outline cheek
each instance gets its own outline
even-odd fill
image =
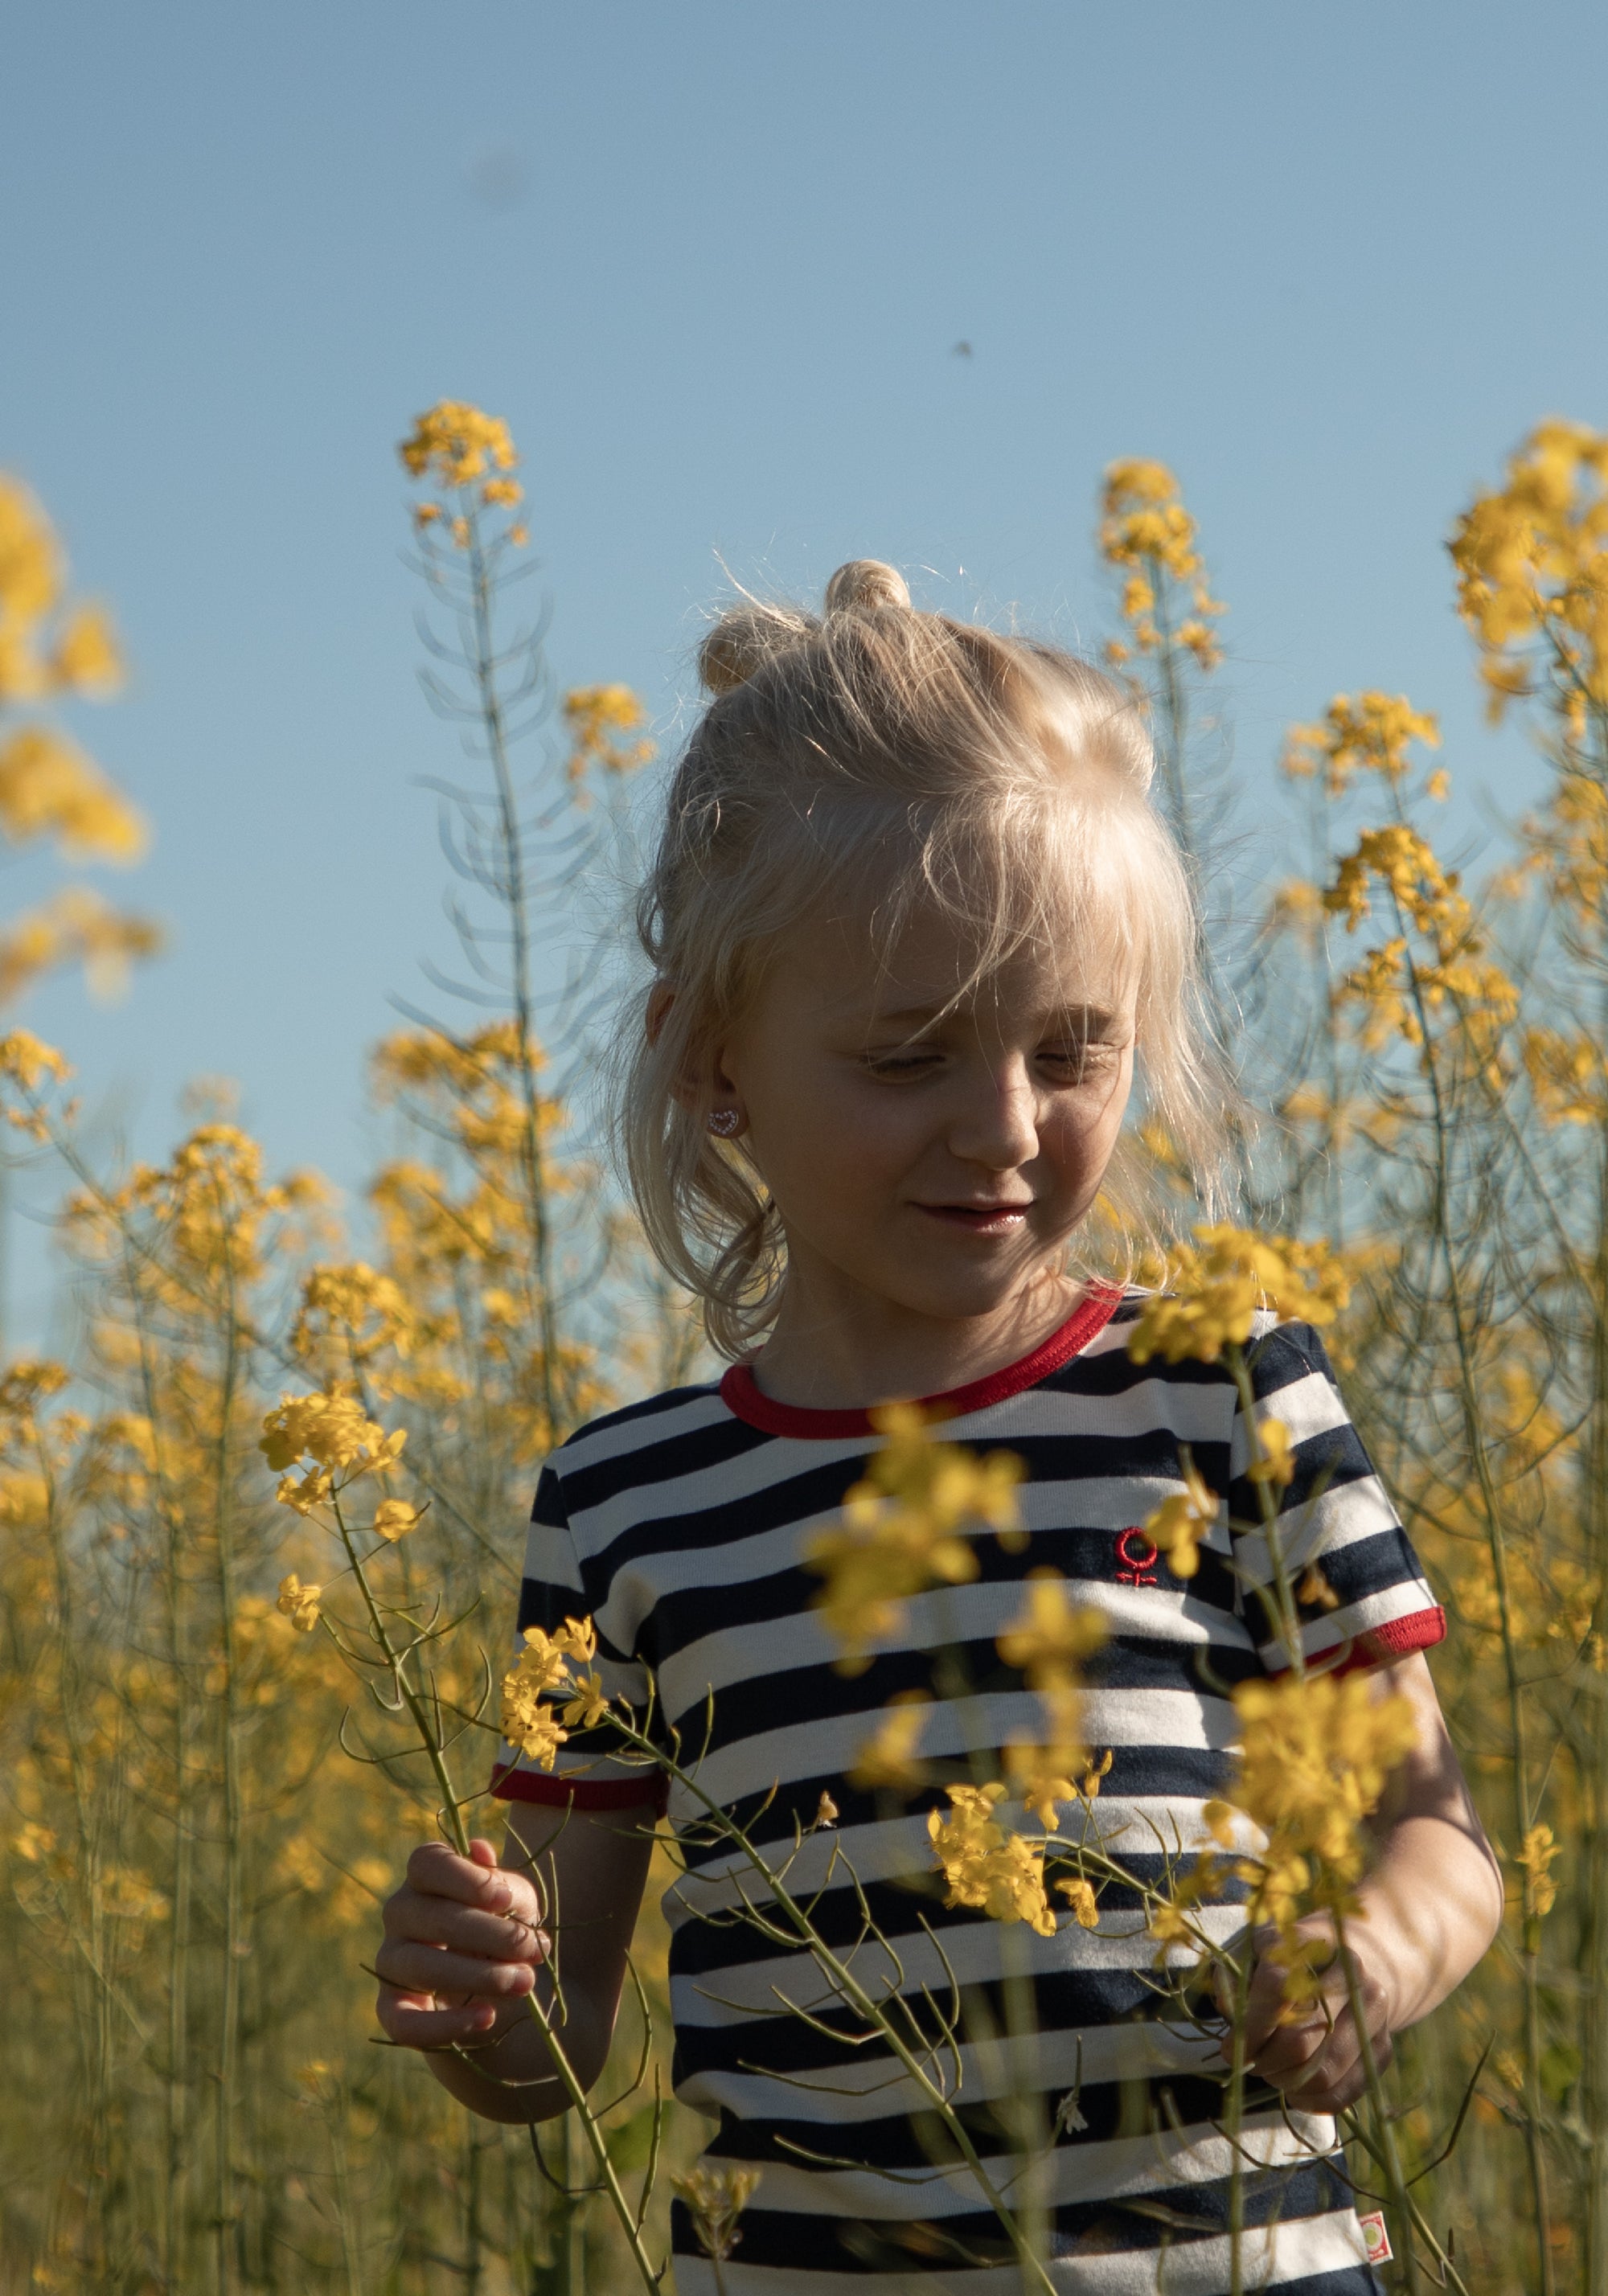
[[[896,1093],[869,1092],[857,1080],[830,1073],[816,1075],[813,1089],[799,1089],[800,1078],[751,1109],[753,1153],[778,1201],[802,1215],[808,1206],[842,1208],[880,1199],[907,1169],[922,1145],[915,1110]]]
[[[1119,1093],[1097,1101],[1078,1101],[1058,1111],[1044,1128],[1041,1136],[1043,1152],[1071,1185],[1082,1183],[1090,1174],[1101,1172],[1111,1157],[1120,1128],[1126,1095]]]

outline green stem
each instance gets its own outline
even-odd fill
[[[948,2097],[884,2011],[823,1940],[807,1915],[738,1825],[695,1779],[632,1726],[615,1715],[614,1726],[628,1744],[651,1759],[701,1806],[709,1821],[736,1847],[833,1988],[855,2014],[879,2031],[926,2103],[943,2120],[953,2142],[1006,2234],[1030,2283],[1046,2296],[1055,2296],[1054,2285],[1010,2206],[985,2169],[970,2136]]]
[[[1413,2233],[1411,2205],[1396,2143],[1394,2128],[1363,2005],[1355,1958],[1345,1933],[1343,1922],[1337,1917],[1336,1929],[1350,2008],[1358,2036],[1368,2100],[1373,2112],[1378,2146],[1376,2157],[1383,2169],[1391,2206],[1396,2212],[1402,2242],[1404,2280],[1409,2296],[1417,2296],[1419,2276]]]
[[[1432,1224],[1445,1272],[1457,1366],[1458,1398],[1465,1439],[1478,1484],[1498,1605],[1513,1763],[1514,1816],[1520,1847],[1534,1819],[1530,1790],[1527,1723],[1513,1611],[1505,1526],[1481,1424],[1472,1337],[1458,1258],[1451,1230],[1450,1127],[1434,1033],[1406,923],[1397,902],[1397,925],[1406,947],[1406,972],[1423,1048],[1423,1069],[1430,1091],[1434,1153]],[[1555,2296],[1555,2278],[1550,2240],[1550,2202],[1542,2127],[1541,2050],[1538,1951],[1536,1924],[1527,1923],[1520,1953],[1524,2005],[1527,2153],[1535,2215],[1539,2296]]]
[[[520,1150],[530,1226],[536,1301],[541,1337],[541,1388],[549,1444],[557,1444],[563,1431],[568,1407],[560,1376],[560,1337],[553,1281],[550,1193],[542,1141],[543,1107],[537,1082],[531,974],[531,937],[521,825],[508,750],[493,627],[496,583],[480,542],[477,510],[471,504],[470,589],[474,644],[472,668],[496,787],[504,872],[501,893],[508,914],[511,945],[511,983],[516,1032],[516,1057],[524,1117]]]

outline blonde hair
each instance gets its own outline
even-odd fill
[[[686,1080],[752,1002],[783,935],[832,900],[869,900],[874,944],[886,953],[915,907],[937,905],[974,955],[963,996],[1023,947],[1087,946],[1134,990],[1140,1070],[1147,1105],[1208,1197],[1223,1166],[1229,1087],[1200,1010],[1195,906],[1177,848],[1148,797],[1155,759],[1134,696],[1088,663],[1053,647],[913,610],[904,580],[891,566],[855,560],[832,576],[822,615],[749,601],[719,617],[699,650],[701,681],[712,696],[675,770],[653,864],[637,898],[637,934],[656,974],[627,1034],[616,1131],[628,1182],[651,1246],[671,1275],[701,1299],[711,1343],[730,1358],[749,1354],[774,1321],[786,1264],[781,1222],[751,1157],[708,1131],[709,1105],[689,1103]],[[1103,1192],[1126,1232],[1156,1235],[1141,1154],[1125,1136]]]

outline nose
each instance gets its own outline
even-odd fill
[[[958,1158],[996,1172],[1014,1169],[1031,1161],[1038,1154],[1038,1105],[1033,1082],[1024,1061],[1018,1055],[979,1069],[950,1131],[949,1147]]]

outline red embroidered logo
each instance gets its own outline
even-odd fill
[[[1153,1587],[1158,1584],[1154,1570],[1158,1550],[1140,1526],[1130,1526],[1121,1530],[1117,1536],[1117,1553],[1120,1567],[1117,1572],[1117,1583],[1136,1587]]]

